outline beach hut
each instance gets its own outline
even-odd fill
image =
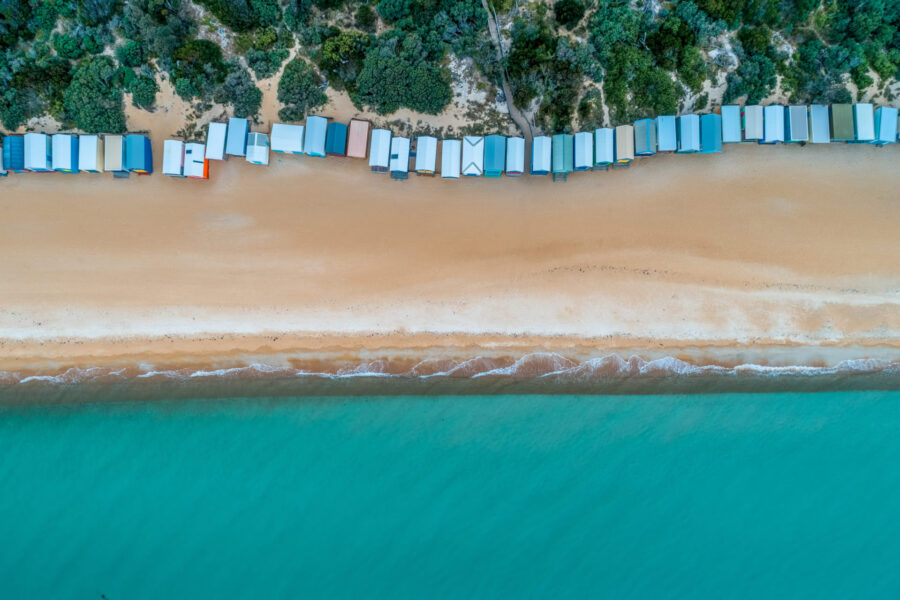
[[[162,174],[173,177],[184,177],[184,142],[177,140],[164,140],[163,153]]]
[[[309,156],[322,157],[326,157],[326,142],[328,121],[325,117],[317,116],[310,116],[306,120],[304,147],[305,154]]]
[[[103,171],[104,155],[104,149],[103,140],[97,135],[89,134],[79,135],[79,149],[78,166],[81,171],[93,173],[99,173]]]
[[[125,150],[124,155],[124,162],[125,170],[130,172],[145,175],[150,175],[153,171],[153,160],[151,140],[147,136],[138,134],[130,134],[125,136],[124,145]]]
[[[370,124],[368,121],[357,119],[352,119],[349,124],[349,128],[347,150],[347,156],[353,158],[366,158],[368,148]]]
[[[607,170],[609,166],[615,162],[615,133],[613,129],[609,128],[597,128],[594,133],[595,142],[594,157],[594,170]]]
[[[614,165],[621,166],[626,166],[632,162],[635,156],[634,149],[634,127],[631,125],[619,125],[614,129],[616,160]]]
[[[266,134],[258,132],[252,132],[248,134],[246,160],[250,163],[265,166],[269,165],[269,140]]]
[[[593,153],[594,145],[594,137],[592,132],[579,132],[574,135],[574,150],[573,171],[588,171],[592,169],[594,165]]]
[[[465,176],[472,176],[479,177],[483,175],[484,165],[484,137],[478,136],[464,136],[462,143],[462,174]]]
[[[53,134],[51,138],[52,169],[57,172],[72,173],[77,173],[79,169],[78,161],[79,155],[78,135],[64,134]]]
[[[770,105],[764,107],[764,134],[763,139],[758,143],[765,144],[776,144],[785,140],[785,111],[783,106],[779,105]]]
[[[329,122],[327,126],[325,147],[326,155],[333,156],[345,157],[347,144],[348,128],[346,124],[338,122]]]
[[[208,127],[205,154],[206,158],[212,160],[223,160],[226,158],[225,151],[228,126],[224,123],[216,122],[209,122]]]
[[[738,143],[742,141],[741,120],[741,110],[739,105],[723,105],[720,110],[721,117],[722,139],[722,143]]]
[[[418,175],[434,175],[436,171],[436,165],[438,141],[435,137],[429,136],[419,136],[417,139],[417,144],[415,160],[415,170]]]
[[[3,165],[7,172],[22,173],[26,172],[24,164],[24,139],[22,135],[4,136],[2,149]]]
[[[497,178],[501,177],[505,167],[506,157],[506,140],[505,136],[497,135],[490,135],[485,138],[484,147],[484,177]]]
[[[675,152],[677,149],[677,118],[673,115],[665,115],[663,116],[658,116],[656,120],[657,136],[657,152]]]
[[[408,178],[410,148],[410,139],[401,137],[392,137],[390,145],[390,174],[391,178],[399,180],[404,180]]]
[[[829,120],[829,110],[827,105],[811,105],[809,108],[809,138],[811,143],[828,143],[831,141]]]
[[[574,167],[574,149],[573,136],[569,134],[557,134],[552,137],[552,166],[551,170],[554,181],[566,181],[567,174],[572,172]]]
[[[4,166],[3,146],[0,143],[0,177],[7,177],[8,175],[7,171]]]
[[[444,139],[441,144],[441,178],[459,179],[461,172],[461,141],[453,139]]]
[[[784,138],[787,143],[804,143],[809,141],[808,107],[805,105],[792,105],[785,108],[785,125]]]
[[[552,142],[551,138],[547,136],[539,136],[533,138],[532,144],[531,171],[531,175],[545,175],[549,174],[551,170]]]
[[[233,156],[246,156],[247,142],[247,135],[249,131],[249,124],[248,119],[232,117],[228,121],[227,134],[225,148],[225,154]]]
[[[694,153],[700,151],[700,119],[698,115],[691,114],[687,114],[678,117],[677,140],[678,144],[677,153]]]
[[[854,134],[853,142],[858,143],[872,143],[875,139],[874,112],[874,106],[870,103],[858,103],[853,105],[853,112]]]
[[[846,142],[853,140],[855,138],[853,109],[851,104],[833,104],[830,111],[831,119],[831,136],[833,141]]]
[[[25,170],[33,172],[47,172],[52,170],[52,162],[51,158],[52,146],[50,137],[42,133],[26,133],[24,136],[24,164]]]
[[[705,114],[700,117],[700,140],[701,140],[699,153],[705,154],[722,152],[722,117],[720,114],[713,113],[709,114]]]
[[[185,145],[183,174],[187,177],[201,179],[208,179],[209,160],[205,158],[205,145],[198,143],[188,143]]]
[[[121,135],[104,135],[104,171],[109,172],[118,173],[125,172],[125,150],[124,137]]]
[[[384,129],[376,129],[372,131],[369,153],[369,165],[372,172],[384,173],[388,172],[390,159],[391,131]]]
[[[750,105],[744,107],[742,111],[743,133],[743,140],[746,142],[758,142],[764,138],[764,122],[763,107],[760,105]]]
[[[875,111],[874,116],[875,138],[872,143],[880,146],[891,143],[897,142],[898,126],[898,109],[893,107],[878,107]]]
[[[657,131],[655,119],[642,119],[634,122],[634,152],[636,156],[649,156],[655,154],[657,150]]]
[[[273,152],[298,155],[303,154],[303,144],[304,126],[291,124],[273,123],[270,137],[271,143],[270,147]]]
[[[524,173],[525,165],[525,140],[521,137],[507,137],[506,158],[506,172],[507,176],[519,176]]]

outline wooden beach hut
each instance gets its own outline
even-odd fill
[[[446,139],[441,142],[441,178],[458,179],[461,173],[461,144],[460,140],[450,139]]]
[[[790,143],[804,143],[809,141],[808,107],[805,105],[792,105],[785,108],[785,142]]]
[[[81,171],[92,173],[99,173],[103,171],[104,155],[104,147],[102,138],[98,135],[90,134],[84,134],[79,136],[79,151],[78,164]]]
[[[104,172],[121,173],[126,172],[125,165],[125,151],[124,136],[112,134],[104,136]]]
[[[609,128],[597,128],[594,133],[595,142],[594,155],[594,170],[607,170],[611,164],[615,163],[615,133],[613,129]]]
[[[184,177],[184,142],[177,140],[164,140],[163,151],[162,174],[172,177]]]
[[[484,167],[484,148],[485,142],[484,137],[478,136],[464,136],[462,143],[462,174],[465,176],[479,177],[483,175]]]
[[[809,108],[809,138],[811,143],[830,143],[831,139],[829,120],[829,110],[827,105],[811,105]]]
[[[853,105],[854,137],[852,141],[855,143],[872,143],[875,139],[874,114],[874,108],[872,103],[858,103]]]
[[[831,136],[833,141],[840,142],[848,142],[854,140],[855,136],[854,127],[853,109],[851,104],[833,104],[830,111],[831,121]]]
[[[228,127],[225,123],[215,122],[209,122],[208,127],[205,154],[206,158],[212,160],[225,160],[226,156],[225,151]]]
[[[498,178],[502,176],[505,167],[506,157],[506,140],[505,136],[497,135],[490,135],[485,138],[484,163],[484,177],[494,178]]]
[[[266,134],[258,132],[252,132],[248,134],[246,160],[250,163],[265,166],[269,165],[269,140]]]
[[[758,142],[764,138],[764,122],[763,107],[760,105],[749,105],[743,107],[742,114],[743,136],[743,142]]]
[[[722,152],[722,115],[715,113],[700,115],[700,140],[701,140],[699,153],[705,154]]]
[[[415,170],[418,175],[426,175],[433,176],[436,171],[436,167],[438,143],[437,138],[430,136],[420,136],[417,138],[415,162]]]
[[[138,134],[130,134],[125,136],[124,145],[124,166],[126,171],[143,175],[148,175],[153,173],[153,160],[151,140],[147,136]]]
[[[574,167],[574,149],[573,136],[569,134],[557,134],[552,137],[552,166],[551,170],[554,181],[561,181],[565,182],[567,175],[573,171]]]
[[[525,140],[521,137],[507,137],[506,158],[506,175],[514,177],[523,175],[525,167]]]
[[[573,171],[588,171],[593,169],[594,163],[593,155],[594,143],[594,137],[592,132],[579,132],[574,135],[574,148]]]
[[[311,116],[306,118],[304,147],[304,151],[307,156],[322,157],[326,157],[326,143],[328,119],[320,116]]]
[[[0,144],[0,177],[7,177],[8,175],[6,168],[4,166],[4,157],[3,146],[4,145]]]
[[[17,173],[26,173],[25,166],[24,137],[20,135],[12,135],[3,137],[3,146],[2,153],[4,169],[8,172]]]
[[[204,144],[196,143],[188,143],[185,145],[183,173],[186,177],[200,179],[208,179],[209,175],[209,160],[205,158],[205,148]]]
[[[785,140],[785,111],[783,106],[779,105],[769,105],[764,107],[764,138],[758,143],[765,144],[776,144]]]
[[[384,173],[388,172],[389,168],[391,149],[391,131],[384,129],[376,129],[372,131],[369,153],[369,165],[372,172],[380,173]]]
[[[24,136],[24,166],[26,171],[35,172],[48,172],[52,170],[52,145],[50,137],[42,133],[26,133]]]
[[[390,177],[397,180],[403,180],[408,179],[410,147],[410,139],[402,137],[392,137],[390,147]]]
[[[698,115],[692,114],[678,116],[678,133],[677,138],[678,146],[677,153],[695,153],[700,151],[700,119]]]
[[[546,136],[538,136],[533,138],[532,144],[531,171],[531,175],[549,175],[552,165],[552,141],[550,137]]]
[[[675,152],[677,149],[677,117],[673,115],[665,115],[663,116],[658,116],[656,120],[657,138],[657,152]]]
[[[345,157],[347,144],[348,128],[346,124],[338,122],[329,122],[327,126],[326,135],[326,143],[325,147],[326,155],[330,156]]]
[[[720,110],[722,127],[722,143],[738,143],[742,141],[741,114],[741,108],[737,105],[723,105]]]
[[[349,124],[349,128],[347,150],[347,156],[351,158],[366,158],[368,149],[370,125],[369,121],[357,119],[352,119]]]
[[[896,142],[898,133],[898,109],[894,107],[879,107],[875,110],[874,117],[875,135],[874,144],[880,146]]]
[[[57,134],[51,135],[52,159],[52,167],[54,171],[68,173],[78,173],[79,169],[78,161],[79,155],[79,141],[77,135],[63,134]]]
[[[614,131],[616,157],[615,166],[627,166],[635,159],[634,146],[634,129],[632,125],[618,125]]]
[[[271,130],[270,147],[273,152],[297,155],[303,154],[303,145],[304,125],[299,125],[278,123],[274,123]]]
[[[225,151],[226,155],[246,157],[247,135],[249,131],[249,123],[247,119],[233,117],[229,119],[228,124]]]
[[[657,131],[655,119],[642,119],[634,122],[634,151],[636,156],[650,156],[656,153],[657,149]]]

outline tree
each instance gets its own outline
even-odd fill
[[[127,67],[140,67],[144,62],[143,50],[138,42],[132,40],[121,46],[116,47],[115,52],[116,57],[120,64]]]
[[[282,49],[275,49],[268,52],[254,49],[251,49],[246,52],[245,57],[249,66],[253,71],[257,79],[265,79],[274,75],[289,55],[288,50]]]
[[[361,4],[357,9],[355,16],[356,21],[361,28],[368,31],[374,29],[376,19],[376,15],[369,4]]]
[[[144,75],[135,78],[130,87],[132,95],[132,105],[149,110],[154,105],[158,88],[155,78]]]
[[[556,21],[561,25],[569,29],[573,28],[580,22],[584,15],[586,8],[582,0],[558,0],[554,5],[554,13]]]
[[[727,88],[724,97],[724,102],[730,102],[745,95],[747,95],[746,104],[756,104],[771,93],[776,83],[776,73],[774,64],[767,56],[752,54],[743,58],[737,70],[729,74],[726,80]]]
[[[215,101],[224,104],[232,104],[235,117],[255,117],[259,110],[262,98],[262,93],[256,85],[247,70],[242,68],[237,68],[229,74],[221,87],[217,89],[214,95]]]
[[[207,40],[197,39],[190,39],[173,53],[172,57],[174,64],[171,71],[176,81],[176,92],[184,98],[189,99],[195,96],[207,96],[212,93],[217,85],[222,83],[227,75],[228,69],[223,60],[221,48],[216,44]],[[178,80],[187,80],[190,85],[183,83],[179,89]],[[193,95],[183,95],[189,93]]]
[[[343,88],[354,94],[357,88],[356,81],[361,70],[371,40],[369,35],[359,31],[343,30],[324,41],[318,63],[319,68],[328,78],[330,83],[339,89]]]
[[[66,116],[74,122],[77,128],[90,133],[108,132],[119,133],[125,131],[125,118],[123,108],[123,93],[116,79],[117,71],[113,60],[107,56],[98,56],[86,59],[74,69],[71,83],[64,93],[64,107]]]
[[[286,106],[279,111],[279,118],[288,121],[299,121],[304,119],[309,110],[327,103],[327,96],[319,87],[322,82],[321,79],[303,59],[295,58],[286,65],[278,85],[277,99]]]

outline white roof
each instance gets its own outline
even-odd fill
[[[291,124],[273,123],[271,133],[271,151],[289,153],[302,154],[303,150],[303,144],[304,126]]]
[[[389,165],[391,150],[391,131],[384,129],[376,129],[372,131],[370,144],[369,159],[369,166],[387,168]]]
[[[212,122],[208,126],[208,131],[206,145],[206,158],[216,160],[224,160],[225,156],[225,148],[227,129],[226,123]]]
[[[442,146],[441,150],[442,154],[441,175],[444,178],[460,178],[461,141],[453,139],[442,140]]]
[[[410,139],[401,137],[394,137],[391,139],[390,152],[390,172],[408,172],[409,166]]]
[[[552,139],[548,136],[539,136],[532,139],[532,172],[539,171],[550,172],[552,166],[551,162],[552,152]]]
[[[743,112],[744,140],[760,140],[764,138],[764,128],[763,107],[759,105],[749,105],[744,107]]]
[[[855,139],[859,141],[871,141],[875,139],[874,120],[874,108],[872,103],[858,103],[853,105]]]
[[[246,160],[252,163],[267,166],[269,162],[269,144],[267,135],[259,132],[252,132],[248,134]]]
[[[183,174],[188,177],[202,178],[204,174],[205,150],[205,145],[198,143],[187,143],[185,146]]]
[[[770,105],[764,107],[764,141],[769,142],[784,141],[784,122],[785,110],[783,106],[779,105]]]
[[[615,162],[615,155],[614,132],[613,128],[599,128],[594,131],[595,141],[595,164],[611,163]]]
[[[723,143],[742,142],[740,107],[737,105],[724,105],[721,107],[722,127],[722,139]]]
[[[507,137],[506,160],[506,173],[523,173],[525,169],[525,140],[521,137]]]
[[[100,139],[98,135],[88,134],[83,134],[79,136],[79,155],[78,162],[80,170],[103,171],[103,158],[100,152]]]
[[[809,117],[810,139],[811,143],[830,143],[830,137],[829,109],[827,105],[811,105],[809,108]]]
[[[51,160],[53,169],[72,169],[75,165],[75,161],[78,155],[73,155],[72,148],[72,140],[74,136],[67,134],[54,134],[51,136],[52,158]]]
[[[574,169],[584,169],[593,167],[593,155],[594,137],[592,132],[579,132],[574,135]]]
[[[483,173],[484,159],[484,137],[480,136],[464,136],[462,146],[462,174],[472,176],[481,176]]]
[[[47,147],[48,141],[46,134],[40,133],[26,133],[24,136],[24,167],[27,169],[50,169],[51,165],[49,160]]]
[[[700,140],[700,119],[699,115],[693,114],[685,114],[678,117],[679,151],[698,151],[701,149]]]
[[[437,139],[430,136],[419,136],[417,140],[417,145],[415,165],[415,170],[419,172],[434,173],[436,168],[437,146]]]
[[[325,117],[317,116],[309,116],[306,120],[306,126],[304,144],[304,152],[308,155],[324,156],[328,121]]]
[[[184,143],[179,140],[164,140],[162,171],[164,175],[179,176],[183,175],[184,153]]]
[[[879,107],[876,111],[877,116],[879,117],[878,130],[876,133],[876,141],[883,143],[894,143],[897,141],[898,119],[898,109],[894,107]]]

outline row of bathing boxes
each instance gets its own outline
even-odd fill
[[[812,105],[722,106],[719,112],[701,115],[662,116],[612,128],[600,128],[590,132],[534,137],[530,153],[530,174],[551,176],[562,182],[570,172],[625,167],[637,157],[663,153],[721,153],[723,143],[757,142],[761,144],[850,142],[882,145],[898,141],[898,108],[858,104]],[[270,152],[318,157],[333,156],[367,159],[372,172],[389,173],[394,179],[406,179],[411,171],[421,175],[439,175],[443,178],[519,176],[526,172],[526,144],[524,138],[492,135],[439,140],[432,136],[407,137],[395,136],[387,129],[371,129],[369,121],[353,119],[350,125],[311,115],[303,125],[275,123],[269,135],[250,131],[248,119],[231,118],[228,123],[210,122],[205,144],[165,140],[162,173],[175,177],[208,178],[210,160],[225,160],[229,156],[243,157],[253,164],[268,165]],[[138,134],[105,136],[31,133],[4,137],[0,173],[34,171],[93,172],[110,171],[120,176],[153,173],[150,139]]]

